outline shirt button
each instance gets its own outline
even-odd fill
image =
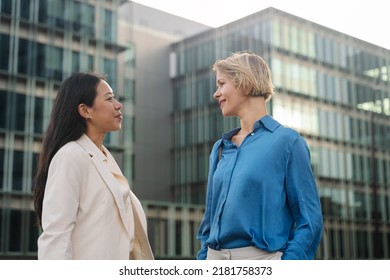
[[[253,132],[251,132],[252,137],[255,133]]]

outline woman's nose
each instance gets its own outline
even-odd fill
[[[116,107],[118,110],[122,108],[122,104],[118,101],[116,99],[116,103],[117,101]]]
[[[217,89],[213,95],[214,100],[215,99],[218,99],[220,95],[220,93],[218,89]]]

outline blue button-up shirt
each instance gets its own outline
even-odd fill
[[[268,114],[255,123],[253,132],[248,135],[239,147],[230,140],[232,136],[238,132],[239,128],[230,131],[214,144],[210,157],[210,161],[205,214],[199,229],[198,238],[201,243],[201,249],[198,254],[197,259],[205,259],[208,247],[217,250],[253,246],[266,251],[283,251],[282,259],[313,259],[322,235],[322,213],[316,185],[311,167],[309,150],[305,141],[294,129],[284,127]],[[218,155],[221,148],[222,154]]]

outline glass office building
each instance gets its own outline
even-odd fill
[[[212,96],[215,90],[214,76],[210,69],[216,59],[226,57],[235,51],[250,49],[264,57],[271,67],[277,92],[268,106],[269,112],[282,123],[298,130],[306,139],[311,149],[312,161],[322,203],[327,238],[318,251],[317,258],[342,259],[390,259],[390,92],[389,79],[390,51],[272,8],[216,29],[194,24],[162,12],[157,12],[133,3],[122,12],[130,21],[120,27],[118,23],[121,0],[0,0],[0,259],[36,258],[36,242],[38,235],[31,199],[31,185],[44,130],[48,124],[52,103],[61,80],[76,71],[92,70],[107,74],[109,82],[124,105],[123,130],[107,135],[105,141],[143,205],[148,219],[148,232],[156,259],[194,259],[199,247],[196,235],[204,207],[209,154],[212,144],[226,131],[239,125],[236,118],[223,118]]]
[[[115,90],[121,82],[117,74],[117,54],[124,49],[117,44],[117,9],[122,1],[116,0],[93,0],[89,1],[79,0],[0,0],[0,7],[0,210],[0,259],[34,258],[36,254],[36,241],[39,233],[35,223],[35,216],[33,211],[31,195],[32,182],[43,134],[48,124],[52,104],[61,80],[78,71],[93,71],[106,74],[108,81]],[[121,133],[107,136],[106,143],[117,157],[121,165],[128,159],[122,157],[126,143]]]
[[[198,224],[202,216],[204,205],[176,203],[172,195],[172,179],[173,173],[171,157],[171,138],[173,125],[171,121],[172,105],[172,85],[169,73],[170,45],[194,34],[200,33],[211,28],[207,26],[133,2],[126,2],[119,8],[119,40],[121,45],[129,46],[128,50],[118,57],[118,66],[123,67],[119,75],[125,77],[130,75],[131,79],[125,85],[123,90],[133,92],[131,105],[124,108],[134,114],[132,131],[126,133],[132,140],[131,148],[132,154],[131,176],[127,176],[132,190],[141,201],[148,219],[148,230],[150,242],[156,259],[193,259],[199,245],[195,238]],[[127,171],[127,167],[123,166],[123,170]]]
[[[323,210],[326,235],[316,257],[334,259],[390,259],[390,50],[382,48],[275,9],[270,8],[232,23],[183,40],[172,46],[171,62],[173,90],[173,156],[174,176],[173,189],[176,202],[204,204],[208,165],[208,156],[213,143],[225,132],[239,125],[237,118],[223,118],[218,106],[211,96],[215,90],[215,78],[210,69],[216,59],[228,57],[232,52],[249,49],[261,55],[270,65],[277,93],[268,105],[269,113],[283,124],[295,128],[305,137],[311,150],[312,164],[316,178]]]

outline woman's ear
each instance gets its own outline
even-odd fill
[[[79,104],[78,107],[78,111],[81,117],[82,117],[88,120],[89,119],[91,118],[90,113],[90,111],[89,107],[84,104]]]

